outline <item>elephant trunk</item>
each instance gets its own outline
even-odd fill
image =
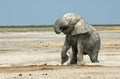
[[[56,26],[55,25],[54,30],[56,34],[60,34],[61,32],[60,27]]]

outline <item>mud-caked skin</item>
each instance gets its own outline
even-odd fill
[[[100,37],[99,35],[93,27],[85,21],[85,19],[79,16],[72,13],[68,13],[66,14],[57,20],[55,23],[54,31],[58,34],[60,34],[62,31],[65,35],[66,34],[64,45],[61,53],[61,63],[62,65],[67,61],[69,57],[67,56],[67,52],[70,48],[71,46],[72,48],[72,57],[70,63],[71,64],[77,64],[79,65],[84,64],[83,59],[83,55],[89,55],[91,61],[94,63],[98,62],[98,54],[100,47]]]

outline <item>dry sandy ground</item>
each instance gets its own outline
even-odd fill
[[[84,56],[84,62],[87,63],[83,66],[66,66],[66,65],[69,61],[63,66],[60,65],[60,52],[63,45],[64,39],[64,35],[62,34],[58,35],[53,32],[45,32],[40,31],[42,32],[0,32],[0,79],[119,79],[120,77],[120,32],[100,32],[101,39],[102,43],[101,49],[99,55],[99,60],[100,62],[96,64],[91,63],[91,62],[88,56]]]

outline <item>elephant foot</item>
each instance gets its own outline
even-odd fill
[[[92,61],[92,63],[99,63],[99,61]]]
[[[66,55],[64,56],[62,56],[61,61],[61,65],[62,65],[68,60],[68,56]]]
[[[85,65],[85,62],[78,62],[77,65]]]
[[[78,64],[73,64],[69,63],[66,65],[71,66],[76,66]]]
[[[70,62],[70,64],[77,64],[77,59],[72,59]]]
[[[91,59],[92,63],[98,63],[100,62],[96,59],[92,60]]]

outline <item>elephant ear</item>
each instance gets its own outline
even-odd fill
[[[90,25],[82,18],[81,17],[80,21],[78,21],[74,27],[73,32],[72,30],[72,35],[74,35],[86,33],[90,31]]]

